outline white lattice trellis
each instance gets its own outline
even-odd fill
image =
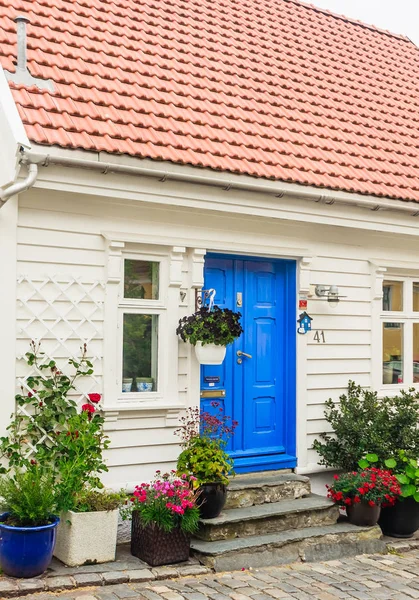
[[[101,392],[103,346],[103,323],[104,283],[99,281],[82,281],[77,278],[62,278],[51,276],[38,280],[23,276],[18,278],[18,305],[17,320],[18,324],[17,343],[17,387],[31,392],[26,382],[28,376],[35,374],[36,370],[27,366],[24,355],[28,351],[30,341],[41,342],[45,362],[54,359],[62,372],[71,377],[72,368],[68,363],[69,358],[80,358],[80,348],[86,343],[88,350],[87,355],[94,367],[94,374],[76,381],[73,397],[78,403],[84,402],[90,392]],[[25,407],[18,407],[19,411],[29,416]]]

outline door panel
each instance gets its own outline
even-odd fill
[[[259,470],[295,466],[295,279],[295,263],[291,261],[278,261],[208,256],[205,262],[205,289],[215,288],[217,292],[215,303],[221,306],[241,311],[244,331],[241,337],[228,347],[223,366],[202,366],[201,390],[219,390],[219,397],[215,398],[225,412],[240,423],[228,449],[235,460],[235,468],[239,471]],[[211,406],[212,398],[202,400],[202,407],[210,411],[219,409]],[[236,355],[238,350],[250,354],[251,358]],[[242,307],[236,306],[241,293]]]

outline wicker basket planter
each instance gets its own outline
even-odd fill
[[[189,559],[190,539],[190,535],[185,534],[179,527],[168,533],[153,524],[143,526],[140,520],[138,512],[134,511],[132,515],[131,550],[131,554],[144,561],[152,566],[157,566],[187,561]]]

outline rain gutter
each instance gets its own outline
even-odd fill
[[[227,191],[232,189],[271,194],[279,198],[286,196],[332,205],[337,204],[351,205],[375,211],[383,210],[409,213],[414,217],[419,216],[419,204],[412,201],[382,199],[371,197],[364,197],[343,192],[303,187],[297,189],[291,184],[256,179],[252,181],[240,181],[239,177],[231,178],[216,173],[209,175],[200,175],[178,170],[167,170],[141,166],[132,166],[94,160],[70,157],[56,156],[31,152],[25,152],[21,161],[33,167],[37,165],[44,167],[52,165],[93,170],[104,174],[111,173],[156,178],[162,181],[172,180],[216,187],[220,187]]]

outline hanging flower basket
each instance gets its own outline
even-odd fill
[[[217,306],[213,306],[212,308],[202,307],[195,313],[180,320],[176,332],[184,342],[188,342],[195,346],[195,352],[199,363],[209,365],[219,365],[223,362],[226,352],[226,346],[234,342],[243,332],[240,322],[241,313],[232,311],[226,308],[221,309]]]
[[[134,511],[132,515],[131,548],[132,555],[140,559],[152,566],[157,566],[187,561],[189,558],[190,542],[191,536],[183,531],[178,527],[169,532],[165,532],[159,526],[154,523],[145,526],[141,523],[141,519],[138,511]]]
[[[219,365],[223,363],[226,353],[226,346],[217,345],[212,343],[208,344],[202,345],[202,342],[198,341],[195,346],[195,352],[198,362],[203,365]]]

